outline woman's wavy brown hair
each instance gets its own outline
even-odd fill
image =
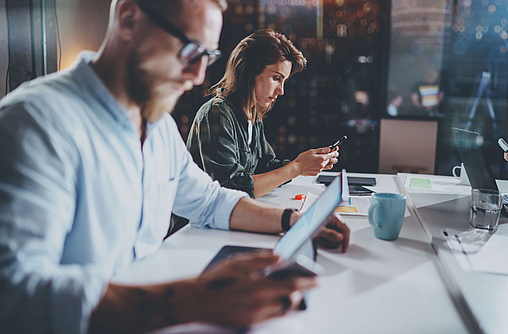
[[[229,57],[225,73],[222,79],[210,89],[211,93],[233,104],[241,107],[247,118],[252,110],[252,121],[263,119],[268,111],[272,108],[273,104],[272,102],[268,108],[260,108],[255,102],[254,92],[255,84],[255,77],[263,72],[267,65],[270,65],[287,60],[292,63],[292,67],[290,75],[301,72],[306,66],[307,61],[300,51],[296,48],[288,38],[282,34],[269,29],[263,29],[255,32],[243,39],[235,48]]]

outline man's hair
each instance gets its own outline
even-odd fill
[[[255,32],[242,40],[235,48],[232,52],[228,60],[225,74],[219,82],[210,89],[211,93],[228,101],[233,104],[242,108],[248,118],[251,111],[253,120],[263,119],[273,105],[273,102],[268,108],[260,108],[256,105],[254,93],[255,85],[255,77],[263,72],[267,65],[271,65],[287,60],[292,63],[292,67],[290,75],[301,72],[305,67],[307,62],[305,58],[286,36],[270,29],[263,29]]]
[[[192,5],[198,5],[198,0],[134,0],[138,3],[142,3],[168,16],[175,16],[179,15],[182,9],[183,3],[185,1]],[[117,6],[123,1],[121,0],[111,0],[110,13],[108,31],[109,32],[113,26],[113,22],[115,21],[115,14]],[[215,4],[224,12],[227,8],[227,4],[226,0],[208,0]]]
[[[198,0],[137,0],[138,2],[142,2],[151,7],[152,8],[157,9],[161,11],[167,15],[174,16],[179,14],[181,10],[184,1],[191,2],[195,2]],[[227,0],[209,0],[216,4],[223,12],[227,9]]]

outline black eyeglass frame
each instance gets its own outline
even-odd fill
[[[144,12],[152,23],[166,32],[179,39],[184,45],[178,53],[178,58],[184,66],[189,66],[199,61],[202,57],[206,55],[208,60],[207,66],[212,65],[221,55],[221,50],[207,50],[205,45],[199,42],[190,39],[178,28],[163,16],[153,9],[138,1],[137,4],[140,9]],[[182,51],[190,45],[195,46],[197,51],[192,59],[186,59],[187,57],[183,56]]]

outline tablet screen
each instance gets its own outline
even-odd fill
[[[318,233],[319,229],[327,220],[330,215],[343,199],[346,200],[348,195],[342,191],[344,183],[347,190],[346,172],[344,169],[341,175],[335,178],[321,195],[314,203],[286,233],[278,242],[275,247],[273,253],[280,256],[282,260],[289,260],[300,248],[304,243]]]

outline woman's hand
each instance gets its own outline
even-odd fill
[[[310,176],[314,176],[318,174],[324,170],[328,170],[332,169],[334,164],[338,162],[338,155],[339,157],[338,146],[332,150],[328,147],[323,148],[313,149],[300,153],[296,159],[292,162],[298,167],[299,175]]]

